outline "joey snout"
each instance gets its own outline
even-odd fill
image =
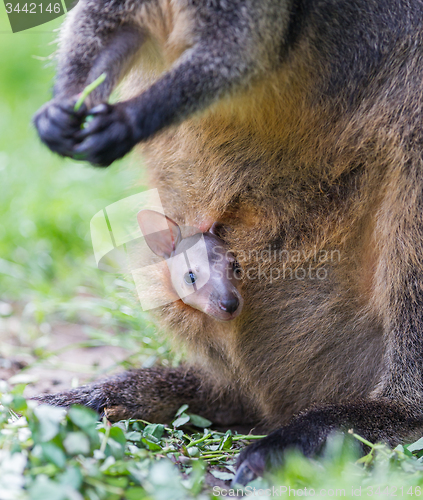
[[[230,290],[226,290],[224,294],[218,293],[215,289],[211,290],[205,302],[205,306],[202,310],[207,314],[220,321],[229,321],[235,319],[241,313],[243,306],[243,300],[241,295],[233,284],[230,285]],[[206,284],[204,288],[208,287]],[[196,293],[199,294],[201,290]],[[195,297],[193,297],[193,298],[195,302]]]

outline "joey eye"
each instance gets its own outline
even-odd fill
[[[241,278],[241,267],[237,261],[234,261],[232,265],[233,270],[235,278]]]
[[[190,271],[186,273],[185,272],[184,279],[185,283],[191,285],[195,283],[197,279],[196,275],[191,271]]]

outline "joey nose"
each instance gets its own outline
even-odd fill
[[[232,298],[219,300],[219,307],[226,312],[230,313],[231,314],[236,311],[239,306],[239,300],[236,296]]]

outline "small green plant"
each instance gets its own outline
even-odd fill
[[[395,496],[410,498],[423,495],[423,438],[409,446],[399,446],[393,450],[383,445],[375,445],[354,434],[347,440],[340,433],[330,437],[321,457],[311,460],[294,451],[286,453],[284,465],[277,471],[255,480],[244,487],[232,484],[235,460],[241,448],[263,436],[213,431],[210,421],[190,413],[186,404],[178,410],[172,425],[155,424],[140,420],[128,420],[112,424],[105,419],[99,421],[97,414],[87,408],[75,406],[68,411],[24,400],[23,385],[10,389],[5,382],[0,382],[0,499],[11,500],[122,500],[175,500],[206,499],[223,496],[257,496],[261,498],[303,496],[322,498],[340,497],[345,498],[372,497],[383,499]],[[360,458],[354,441],[363,443],[370,451],[365,457]]]
[[[100,76],[91,83],[84,88],[74,106],[74,110],[75,112],[79,111],[79,110],[90,93],[94,91],[99,85],[105,81],[106,77],[106,73],[102,73]]]
[[[0,499],[5,490],[8,498],[63,500],[86,498],[92,500],[167,498],[176,499],[211,498],[204,485],[206,466],[212,466],[211,474],[222,480],[231,480],[234,476],[233,462],[241,446],[261,436],[241,435],[229,431],[224,433],[208,429],[211,422],[197,415],[189,413],[186,405],[180,408],[171,427],[139,420],[126,420],[113,425],[104,418],[100,423],[96,413],[85,407],[74,406],[68,411],[43,405],[37,406],[34,401],[26,401],[22,394],[24,386],[17,386],[11,391],[3,381],[1,387],[0,438]]]

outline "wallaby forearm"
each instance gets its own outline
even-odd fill
[[[77,54],[75,54],[75,60],[69,61],[66,67],[62,68],[62,75],[69,75],[69,77],[58,78],[54,91],[55,97],[71,97],[78,93],[87,85],[92,82],[104,73],[106,77],[105,81],[92,92],[86,99],[86,107],[90,108],[107,100],[117,84],[131,65],[132,59],[142,45],[143,39],[144,38],[140,29],[136,27],[128,25],[124,25],[104,42],[105,46],[97,55],[87,62],[84,68],[80,68],[81,62],[77,60]],[[81,77],[76,80],[72,77],[75,73]],[[79,66],[77,71],[75,71],[75,66]]]
[[[73,110],[68,101],[104,71],[108,74],[106,81],[97,88],[87,100],[87,108],[105,102],[119,79],[131,65],[134,56],[147,37],[154,39],[154,33],[149,33],[140,13],[145,4],[159,12],[161,8],[152,1],[131,5],[131,11],[125,11],[125,6],[116,12],[103,2],[93,2],[81,0],[72,13],[64,28],[58,56],[58,69],[53,99],[36,114],[34,121],[42,140],[53,150],[64,155],[86,160],[98,165],[106,166],[126,153],[139,142],[145,140],[166,127],[177,124],[186,118],[209,107],[219,99],[246,88],[277,65],[279,40],[271,35],[271,30],[280,35],[287,21],[278,10],[268,12],[259,24],[270,28],[263,34],[259,30],[253,13],[243,9],[243,2],[230,3],[221,11],[222,19],[218,26],[213,23],[214,7],[208,5],[200,14],[191,7],[185,10],[192,10],[190,30],[185,40],[186,48],[169,70],[141,95],[113,106],[105,106],[95,110],[96,117],[81,135],[77,126],[63,126],[64,121],[70,123],[74,116],[57,118],[57,108],[65,109],[71,116]],[[251,9],[262,11],[254,2],[248,2]]]

